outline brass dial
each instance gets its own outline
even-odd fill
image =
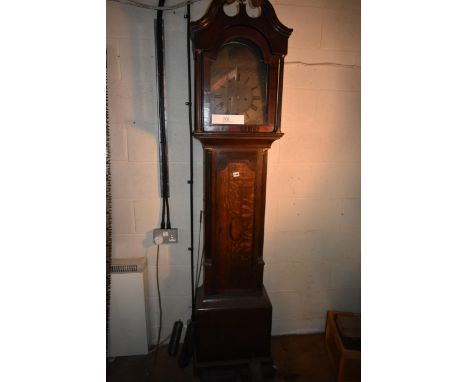
[[[216,60],[212,66],[210,91],[208,95],[208,109],[212,115],[230,115],[243,116],[243,124],[250,125],[260,125],[265,123],[266,117],[266,67],[253,49],[245,44],[239,43],[228,43],[220,51]]]
[[[246,70],[241,70],[237,67],[230,71],[218,88],[212,92],[212,109],[215,114],[245,115],[245,124],[256,124],[261,123],[262,115],[262,100],[258,77],[256,73]]]

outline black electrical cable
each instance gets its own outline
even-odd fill
[[[192,305],[192,321],[195,307],[194,273],[193,238],[194,234],[193,223],[194,217],[193,204],[193,141],[192,132],[193,128],[192,115],[192,90],[191,83],[192,79],[191,70],[190,34],[191,8],[190,3],[187,3],[186,10],[186,35],[187,57],[188,92],[188,100],[187,104],[188,108],[189,136],[190,166],[190,177],[189,181],[190,189],[190,249],[191,271],[191,283]]]
[[[109,0],[107,1],[112,1],[137,7],[145,9],[156,10],[160,10],[164,11],[173,10],[186,6],[186,4],[190,4],[195,3],[200,1],[202,0],[192,0],[182,1],[178,3],[168,6],[165,7],[155,6],[140,2],[132,0]]]
[[[171,334],[170,334],[167,336],[162,340],[160,342],[159,346],[154,345],[150,346],[150,349],[148,350],[148,354],[154,353],[156,351],[161,347],[163,346],[165,342],[169,340],[171,336]]]
[[[159,245],[157,245],[156,267],[156,277],[157,289],[158,297],[159,317],[159,326],[158,330],[157,345],[155,345],[159,348],[162,329],[163,322],[162,321],[163,317],[162,306],[160,290],[159,279]]]
[[[166,227],[167,229],[171,229],[170,212],[169,205],[169,201],[167,197],[165,200],[166,201],[167,209],[167,222]]]
[[[188,182],[190,186],[190,256],[191,268],[191,291],[192,299],[191,320],[188,322],[181,352],[178,361],[179,367],[184,368],[189,364],[193,354],[193,344],[194,326],[193,322],[195,309],[194,271],[194,263],[193,240],[194,233],[193,214],[193,153],[192,122],[192,102],[191,77],[190,32],[191,10],[190,3],[187,3],[186,12],[186,31],[187,59],[188,91],[188,100],[186,104],[188,108],[189,134],[190,160],[190,178]]]
[[[163,14],[162,10],[158,10],[156,19],[154,22],[156,59],[156,66],[158,97],[159,125],[160,154],[161,178],[161,191],[163,203],[161,223],[161,228],[166,228],[166,217],[170,229],[169,188],[169,180],[168,157],[167,143],[166,124],[165,97],[164,64],[164,27]],[[166,0],[159,0],[158,6],[163,7]]]
[[[165,216],[170,227],[169,204],[168,199],[169,195],[168,178],[167,149],[167,145],[165,119],[164,76],[164,27],[163,23],[162,10],[158,10],[156,18],[154,22],[156,61],[156,68],[158,92],[159,129],[160,145],[161,181],[161,189],[163,209],[162,209],[161,228],[166,228]],[[146,374],[151,375],[156,366],[161,337],[163,322],[162,323],[163,316],[159,280],[159,245],[157,245],[156,266],[156,280],[158,297],[159,317],[159,324],[156,348],[153,361]],[[159,0],[159,6],[164,7],[165,0]]]
[[[163,196],[162,210],[162,214],[160,227],[161,229],[165,229],[166,228],[165,217],[165,210],[166,206],[165,199]]]
[[[156,366],[157,359],[160,346],[161,342],[161,335],[163,323],[163,317],[161,297],[160,291],[159,278],[159,245],[157,245],[156,264],[156,281],[158,297],[159,319],[159,325],[158,332],[157,343],[154,349],[149,352],[151,355],[154,351],[154,356],[153,360],[147,359],[147,366],[146,375],[151,376]]]

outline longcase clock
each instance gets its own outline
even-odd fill
[[[204,155],[204,203],[205,217],[204,230],[205,252],[203,285],[198,289],[194,312],[195,334],[195,358],[198,365],[257,359],[271,362],[270,347],[272,306],[263,284],[263,249],[267,156],[271,144],[281,137],[281,106],[284,58],[287,52],[288,39],[292,31],[279,21],[271,4],[267,0],[260,1],[259,17],[249,17],[244,1],[238,1],[238,14],[229,17],[224,11],[225,0],[214,0],[203,17],[190,25],[195,59],[195,130],[193,134],[202,143]]]

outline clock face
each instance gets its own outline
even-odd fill
[[[204,110],[205,127],[211,125],[215,130],[217,125],[262,125],[267,123],[267,104],[266,100],[267,84],[267,66],[263,62],[259,53],[249,45],[239,42],[232,42],[223,46],[211,66],[209,90],[205,93]]]

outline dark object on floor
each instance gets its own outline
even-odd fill
[[[265,380],[271,382],[335,382],[334,372],[330,364],[326,350],[324,333],[319,334],[279,336],[271,338],[271,346],[272,356],[275,361],[276,369],[276,374],[274,378]],[[114,362],[107,364],[107,382],[184,382],[201,381],[193,376],[193,369],[192,365],[183,369],[179,368],[176,360],[168,355],[166,349],[162,348],[159,352],[157,364],[151,379],[145,379],[145,356],[124,357],[117,357]],[[240,382],[249,381],[245,370],[241,370],[236,374],[228,371],[226,377],[232,376],[234,382]]]
[[[180,368],[185,368],[190,362],[192,358],[193,354],[193,323],[189,320],[187,327],[185,335],[181,353],[178,360],[178,364]]]
[[[180,341],[180,339],[183,327],[183,324],[181,320],[179,320],[174,323],[170,341],[168,348],[168,353],[170,356],[174,356],[177,354]]]
[[[360,350],[355,350],[346,346],[340,332],[337,327],[338,317],[349,317],[344,319],[339,320],[342,329],[348,336],[351,335],[348,339],[347,343],[351,342],[354,346],[358,341],[360,349],[360,337],[356,337],[356,315],[348,312],[343,312],[329,311],[327,315],[326,334],[326,344],[329,358],[337,377],[337,382],[356,382],[361,380],[361,354]],[[353,326],[354,330],[349,330],[349,325]]]

